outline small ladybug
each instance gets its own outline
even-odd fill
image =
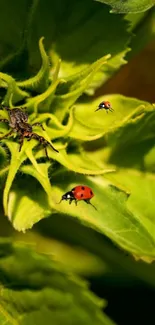
[[[105,109],[108,114],[108,111],[112,111],[110,112],[114,111],[112,107],[110,102],[108,101],[104,101],[100,103],[98,107],[95,111],[97,111],[101,109]]]
[[[70,191],[65,193],[62,197],[59,203],[63,200],[69,200],[69,204],[71,204],[73,200],[74,201],[77,206],[77,202],[81,200],[84,200],[86,203],[91,205],[97,210],[95,206],[91,204],[90,200],[94,195],[92,191],[88,186],[82,185],[78,185]]]

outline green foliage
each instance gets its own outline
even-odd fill
[[[26,107],[30,115],[30,122],[42,122],[46,131],[40,131],[38,127],[36,131],[48,140],[52,139],[59,152],[58,154],[48,147],[48,152],[51,162],[45,162],[41,160],[45,154],[43,149],[37,146],[36,139],[29,142],[24,141],[22,151],[18,152],[19,145],[16,140],[3,140],[10,152],[10,166],[2,168],[2,174],[8,171],[3,194],[3,204],[5,213],[13,223],[15,229],[24,231],[43,218],[56,211],[66,213],[72,217],[80,218],[83,223],[96,229],[110,238],[123,248],[139,256],[154,256],[154,237],[147,233],[144,224],[138,223],[136,217],[128,211],[126,204],[127,196],[122,195],[121,187],[114,191],[112,185],[107,183],[104,178],[96,178],[100,175],[115,171],[115,164],[109,165],[109,150],[111,155],[115,154],[123,148],[144,140],[154,138],[154,107],[148,103],[118,95],[103,96],[94,100],[87,99],[77,102],[78,98],[87,90],[99,71],[105,66],[106,71],[111,71],[111,62],[119,68],[114,58],[117,48],[117,56],[121,54],[127,33],[122,34],[116,47],[110,39],[114,39],[114,33],[118,33],[119,29],[124,30],[125,22],[118,16],[112,16],[104,9],[105,19],[112,19],[113,24],[110,24],[108,39],[104,52],[107,55],[92,63],[81,65],[76,63],[77,69],[72,67],[74,74],[69,66],[64,69],[63,52],[72,48],[61,40],[60,47],[55,44],[54,48],[63,49],[51,54],[56,65],[50,73],[50,63],[43,44],[43,36],[39,42],[39,46],[42,63],[39,71],[35,76],[23,81],[17,81],[5,73],[1,73],[1,80],[6,83],[7,89],[3,104],[18,107],[18,102],[22,99],[27,101],[19,107]],[[63,192],[78,184],[81,176],[74,182],[74,176],[66,176],[66,169],[84,175],[81,179],[81,183],[89,184],[90,180],[86,175],[96,175],[91,181],[90,185],[95,191],[94,202],[101,207],[96,211],[90,206],[83,204],[83,213],[80,208],[76,210],[73,205],[69,207],[63,203],[58,205]],[[114,108],[114,113],[106,114],[102,111],[95,112],[96,108],[101,101],[108,98]],[[30,15],[36,14],[29,27],[29,35],[37,21],[41,3],[32,6],[29,10],[28,22]],[[27,178],[23,177],[22,184],[20,180],[21,176],[15,175],[20,171],[33,179],[34,192],[29,187]],[[100,148],[91,155],[89,149],[95,141],[100,141]],[[97,18],[103,6],[93,2],[90,11],[95,7]],[[82,32],[81,27],[77,29],[80,15],[78,14],[75,31]],[[27,207],[34,212],[27,217]],[[69,25],[75,21],[75,17],[70,17]],[[69,55],[77,61],[75,56],[70,51]],[[1,132],[6,132],[1,123]],[[106,147],[104,151],[102,147],[106,140]],[[34,39],[29,48],[35,44]],[[77,39],[71,36],[70,41]],[[62,62],[58,59],[61,53]],[[117,28],[115,28],[116,20],[118,20]],[[32,62],[35,51],[31,55]],[[36,186],[38,181],[42,187]],[[102,205],[99,203],[103,195]],[[70,28],[65,29],[65,35]],[[60,20],[59,14],[55,19]],[[138,235],[133,236],[133,231]],[[48,24],[46,28],[49,33]],[[87,212],[89,217],[85,218]],[[52,160],[57,164],[53,165]],[[63,177],[63,187],[61,181]],[[5,112],[1,113],[6,116]]]
[[[0,305],[0,317],[1,323],[7,323],[11,325],[15,324],[19,324],[23,325],[28,324],[33,324],[38,325],[42,324],[46,321],[52,320],[55,324],[59,324],[63,322],[67,324],[94,324],[115,325],[105,314],[101,313],[101,307],[105,303],[89,292],[86,283],[71,274],[68,274],[59,268],[62,266],[44,256],[37,254],[29,249],[18,245],[13,245],[8,241],[0,239],[0,265],[1,281],[0,296],[1,300]]]
[[[49,145],[47,148],[49,159],[48,161],[44,149],[36,140],[27,141],[25,138],[21,152],[19,152],[19,139],[16,134],[9,138],[0,139],[0,182],[1,204],[5,216],[4,223],[9,220],[10,225],[5,226],[11,238],[7,241],[0,240],[0,278],[1,286],[0,319],[2,323],[15,324],[42,324],[46,321],[56,324],[102,324],[109,325],[114,323],[101,311],[101,302],[92,295],[85,284],[70,272],[80,272],[86,275],[103,272],[112,274],[114,268],[120,274],[126,271],[155,286],[154,269],[143,263],[155,261],[154,198],[155,186],[154,182],[155,146],[155,105],[146,100],[142,100],[113,93],[103,94],[99,86],[109,84],[124,64],[138,53],[154,37],[154,9],[144,12],[154,6],[154,1],[128,1],[60,0],[34,1],[5,0],[0,5],[0,40],[1,44],[0,73],[0,100],[3,105],[12,108],[28,109],[29,123],[42,123],[44,131],[37,125],[32,129],[52,144],[59,152],[55,152]],[[60,202],[62,195],[80,183],[91,187],[95,195],[91,201],[96,208],[81,200],[76,207],[74,202],[70,205],[65,201]],[[109,101],[115,111],[96,110],[102,100]],[[21,240],[36,247],[37,253],[25,247],[20,247],[12,242]],[[6,124],[0,121],[0,132],[2,136],[8,132]],[[8,118],[7,110],[1,109],[0,114],[2,118]],[[133,259],[141,260],[140,268]],[[126,263],[124,252],[130,255]],[[127,15],[119,15],[115,13],[127,13]]]
[[[123,1],[115,0],[96,0],[94,1],[99,1],[107,4],[111,6],[112,8],[112,12],[117,13],[136,13],[145,11],[149,9],[154,6],[155,3],[154,0],[127,0]]]

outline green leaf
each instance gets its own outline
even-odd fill
[[[100,97],[90,102],[77,104],[73,112],[74,116],[74,121],[73,126],[69,135],[75,139],[94,140],[98,139],[104,136],[106,140],[109,145],[117,146],[118,148],[129,145],[137,143],[144,140],[154,138],[154,131],[155,125],[154,121],[155,111],[153,105],[143,101],[137,100],[139,99],[130,98],[120,95],[105,95],[107,96]],[[105,110],[100,110],[96,112],[95,111],[99,104],[103,100],[109,100],[114,110],[113,114],[110,111],[107,115]]]
[[[21,31],[23,31],[27,17],[29,3],[27,0],[23,0],[22,4],[19,0],[15,0],[14,3],[9,0],[4,1],[6,2],[1,2],[0,7],[0,22],[1,26],[0,30],[1,52],[1,62],[0,66],[2,69],[2,63],[6,58],[14,53],[21,47],[23,35],[22,35]],[[4,28],[2,31],[2,26],[6,26],[5,30],[4,32]],[[14,19],[8,19],[8,17],[12,17]],[[14,23],[16,20],[16,24]]]
[[[78,218],[79,221],[86,226],[92,228],[101,233],[107,236],[118,245],[129,252],[140,257],[147,256],[153,258],[155,257],[155,239],[153,235],[149,233],[143,222],[143,220],[137,219],[137,215],[135,215],[128,210],[127,205],[127,200],[129,193],[121,188],[103,178],[98,176],[94,177],[86,177],[79,175],[78,179],[70,173],[64,172],[52,178],[52,190],[49,202],[54,209],[61,213],[68,215],[73,218]],[[84,184],[92,188],[95,195],[92,200],[92,204],[96,205],[97,211],[91,206],[82,201],[80,201],[77,207],[73,204],[68,206],[68,202],[64,201],[57,205],[64,193],[70,190],[80,184]]]
[[[32,163],[32,165],[24,165],[19,169],[25,174],[30,175],[38,181],[31,180],[15,183],[9,194],[14,175],[11,168],[9,172],[4,193],[4,203],[6,214],[7,214],[15,229],[19,231],[24,231],[30,228],[37,222],[47,216],[55,210],[55,203],[50,200],[53,189],[50,183],[49,178],[49,166],[51,169],[51,165],[48,163],[42,163],[38,164],[34,157],[30,148],[29,147],[24,151]],[[64,165],[71,170],[75,171],[78,173],[97,175],[113,171],[112,169],[104,168],[99,168],[95,163],[90,165],[90,160],[84,155],[83,160],[80,155],[72,154],[68,156],[63,150],[59,152],[59,158],[56,159],[63,165]],[[45,192],[41,191],[40,187],[37,188],[37,182],[41,184]],[[28,216],[27,215],[28,206],[31,212],[34,212]],[[49,157],[52,157],[52,152],[49,152]],[[34,191],[32,191],[33,183],[34,182]],[[50,178],[52,179],[53,175],[53,170]],[[31,182],[31,188],[27,185]],[[54,173],[57,174],[57,171]],[[14,172],[15,174],[16,168]]]
[[[10,106],[10,102],[12,104],[18,103],[17,102],[22,100],[30,96],[28,93],[20,89],[17,84],[15,80],[10,76],[1,72],[0,73],[0,80],[5,81],[6,84],[5,87],[7,90],[6,94],[2,103],[3,105]]]
[[[93,162],[90,165],[90,159],[83,152],[83,154],[78,150],[74,152],[73,149],[71,153],[67,153],[65,149],[60,149],[58,154],[52,150],[51,149],[48,153],[49,157],[55,160],[68,169],[75,172],[80,174],[91,175],[99,175],[111,172],[112,172],[116,169],[109,168],[105,165],[103,168],[99,168],[98,165]],[[42,157],[42,150],[35,155],[37,159]],[[23,170],[26,170],[25,166]]]
[[[74,77],[72,83],[70,80],[69,83],[69,88],[67,83],[66,85],[65,83],[65,94],[61,93],[61,89],[60,91],[60,95],[59,92],[55,96],[52,103],[52,108],[55,112],[55,115],[62,121],[64,118],[65,114],[67,111],[76,101],[83,93],[87,88],[90,84],[97,71],[105,64],[110,57],[110,55],[106,55],[98,60],[92,64],[88,68],[84,70],[79,74],[75,77]]]
[[[25,107],[29,109],[29,111],[34,112],[35,118],[39,111],[40,112],[44,112],[44,113],[49,111],[49,109],[54,97],[54,94],[59,83],[64,82],[62,79],[58,79],[54,81],[56,82],[51,83],[47,89],[42,93],[34,97],[32,97],[29,99],[28,99],[26,104],[21,105],[21,109]]]
[[[154,6],[155,3],[154,0],[127,0],[123,1],[117,0],[94,0],[97,1],[108,4],[109,5],[112,7],[112,11],[110,12],[119,13],[136,13],[145,11],[149,9]]]
[[[141,23],[142,25],[145,20],[146,16],[148,16],[148,12],[142,12],[135,14],[136,13],[131,14],[133,13],[126,14],[125,18],[129,23],[128,31],[129,30],[131,32],[135,32],[136,28],[139,27],[139,26]]]
[[[68,123],[65,125],[61,124],[55,115],[50,113],[45,113],[39,114],[34,120],[33,118],[33,123],[38,123],[38,122],[42,123],[45,122],[49,121],[48,122],[47,124],[44,123],[44,128],[49,137],[53,139],[68,137],[67,136],[72,127],[73,123],[73,119],[72,108],[69,113]]]
[[[154,203],[155,183],[155,178],[154,174],[141,172],[137,171],[133,169],[120,169],[117,173],[107,176],[110,180],[122,186],[126,187],[131,194],[127,202],[127,205],[130,210],[135,216],[138,221],[139,222],[144,225],[153,240],[155,240],[155,229],[154,225],[155,221],[154,219],[155,211]]]
[[[45,192],[35,179],[31,177],[24,177],[24,174],[22,178],[20,176],[17,178],[10,191],[8,199],[8,219],[12,222],[13,226],[16,230],[25,232],[26,229],[30,229],[35,223],[51,214],[51,209],[48,203],[48,198]],[[27,211],[32,211],[29,215]],[[29,185],[31,182],[31,188]]]
[[[1,46],[3,57],[0,63],[0,70],[6,72],[10,72],[19,77],[19,76],[27,74],[28,57],[27,42],[29,32],[32,23],[36,8],[37,8],[38,0],[33,0],[30,4],[28,0],[24,0],[22,4],[19,0],[14,1],[13,5],[7,0],[5,3],[1,4],[0,13],[1,13],[0,20],[2,26],[6,25],[7,20],[7,29],[5,29],[5,32],[0,35],[1,42]],[[13,17],[13,19],[8,19],[8,17]],[[7,10],[9,6],[9,11]],[[16,21],[16,24],[13,22]]]
[[[50,57],[54,67],[60,57],[61,59],[60,75],[63,79],[70,76],[70,80],[77,73],[79,73],[98,59],[110,53],[112,56],[111,60],[97,72],[94,81],[87,88],[92,95],[95,89],[103,83],[117,71],[125,62],[124,58],[128,50],[127,45],[131,36],[127,31],[128,24],[121,16],[111,15],[107,6],[105,6],[97,2],[88,0],[83,1],[59,0],[52,1],[48,0],[45,2],[39,2],[34,20],[29,35],[29,47],[30,65],[38,70],[39,60],[36,44],[41,35],[44,35]],[[53,73],[53,66],[51,70],[51,76]]]
[[[126,55],[127,60],[131,60],[131,58],[135,57],[135,55],[139,54],[144,48],[154,40],[155,32],[154,25],[155,13],[155,9],[153,9],[148,12],[144,12],[139,14],[129,14],[125,17],[130,23],[130,32],[132,29],[134,36],[131,40],[130,44],[129,45],[132,50]],[[144,63],[144,67],[145,71],[149,74],[149,71],[147,71],[148,67],[147,65],[146,67]]]
[[[150,146],[149,148],[147,145],[147,153],[146,151],[144,156],[143,154],[143,166],[145,166],[145,170],[151,172],[153,172],[154,174],[155,170],[155,151],[154,140]]]
[[[40,93],[44,92],[48,87],[49,83],[49,80],[48,80],[50,68],[49,59],[46,53],[43,45],[43,41],[44,37],[42,37],[39,42],[39,48],[42,60],[42,65],[38,73],[33,77],[24,81],[17,82],[17,86],[19,87],[33,91],[33,90]]]
[[[24,161],[27,157],[25,153],[25,149],[29,147],[32,148],[36,145],[34,144],[36,143],[32,142],[31,143],[25,142],[23,145],[21,152],[19,152],[19,144],[8,140],[2,140],[5,141],[10,151],[11,155],[11,159],[7,177],[3,194],[3,201],[4,211],[5,215],[8,215],[8,200],[9,192],[15,177],[17,172],[18,172],[20,166]]]
[[[0,240],[0,271],[1,291],[0,316],[3,321],[11,325],[16,324],[24,325],[29,324],[41,325],[45,322],[49,323],[50,322],[56,325],[64,322],[69,325],[71,324],[75,325],[96,324],[110,325],[114,324],[105,314],[101,312],[102,301],[89,291],[85,282],[74,276],[63,271],[61,265],[42,255],[37,254],[28,248],[21,245],[13,245],[8,241]]]

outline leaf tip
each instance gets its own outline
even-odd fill
[[[39,45],[43,45],[42,44],[45,38],[43,35],[39,40]]]

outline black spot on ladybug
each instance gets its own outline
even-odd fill
[[[82,197],[83,197],[83,194],[79,195]]]
[[[91,190],[90,192],[91,196],[93,194]]]
[[[83,186],[80,188],[83,190],[85,190],[85,187]]]

